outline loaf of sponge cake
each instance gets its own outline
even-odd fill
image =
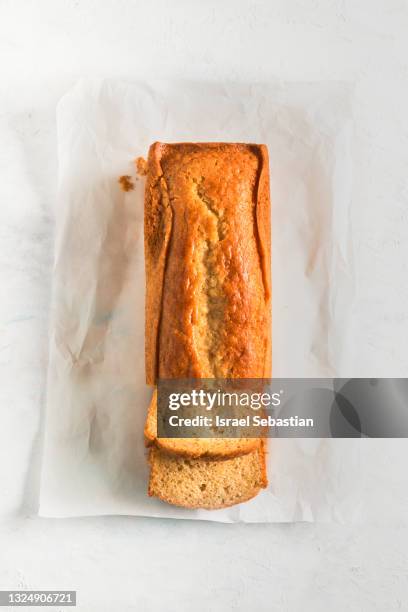
[[[212,378],[268,378],[271,374],[270,206],[268,154],[265,145],[235,143],[154,143],[149,150],[145,196],[146,328],[146,377],[148,385],[155,385],[159,379]],[[259,439],[157,439],[157,419],[153,401],[144,430],[150,449],[151,479],[148,492],[172,503],[194,507],[216,508],[249,499],[266,483],[264,445]],[[234,495],[215,494],[207,495],[203,491],[215,491],[229,475],[234,478]],[[201,493],[195,487],[205,471],[207,478]],[[177,486],[193,495],[189,502],[186,495],[177,496]],[[184,470],[184,460],[192,462],[189,470]],[[190,480],[195,492],[190,491],[186,478]]]
[[[265,145],[218,143],[194,143],[172,144],[155,143],[149,151],[145,197],[146,322],[146,376],[148,384],[154,385],[158,378],[260,378],[270,376],[271,358],[270,213],[268,154]]]

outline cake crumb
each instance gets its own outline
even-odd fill
[[[141,176],[145,176],[147,173],[147,162],[143,157],[139,157],[135,160],[137,172]]]
[[[121,187],[121,188],[124,192],[128,192],[134,189],[134,185],[132,181],[131,176],[127,175],[122,175],[124,176],[119,177],[118,181]]]

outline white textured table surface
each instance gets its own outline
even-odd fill
[[[177,0],[141,2],[126,0],[1,0],[0,5],[0,423],[0,589],[78,589],[79,609],[88,612],[139,610],[241,610],[386,612],[408,609],[408,499],[406,471],[408,443],[401,441],[363,441],[365,514],[359,525],[228,525],[113,517],[93,519],[49,520],[35,518],[47,348],[47,323],[52,257],[56,175],[55,103],[80,76],[104,76],[260,80],[274,77],[299,80],[338,79],[355,82],[355,189],[352,215],[356,234],[357,298],[353,313],[355,342],[350,353],[350,373],[355,376],[407,376],[408,364],[408,292],[407,288],[408,178],[408,3],[403,0],[270,0],[266,2]]]

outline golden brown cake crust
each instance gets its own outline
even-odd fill
[[[149,150],[145,204],[146,312],[146,376],[148,384],[155,384],[158,378],[256,378],[271,376],[271,350],[270,215],[269,176],[267,148],[263,145],[220,143],[190,143],[170,144],[154,143]]]

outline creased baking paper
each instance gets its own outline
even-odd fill
[[[164,82],[138,83],[115,80],[80,81],[60,102],[57,110],[59,173],[59,198],[56,210],[56,244],[44,452],[39,515],[56,517],[115,514],[247,522],[350,520],[359,506],[359,479],[358,440],[270,440],[268,462],[270,487],[250,502],[221,511],[198,511],[176,508],[147,496],[148,469],[143,438],[143,426],[151,392],[144,384],[144,304],[143,203],[144,179],[134,174],[134,158],[144,156],[153,141],[234,141],[267,143],[270,155],[273,231],[273,370],[276,377],[347,376],[348,319],[354,294],[349,215],[351,198],[351,117],[348,89],[340,84],[225,84]],[[136,189],[125,194],[118,185],[119,175],[132,175]]]

